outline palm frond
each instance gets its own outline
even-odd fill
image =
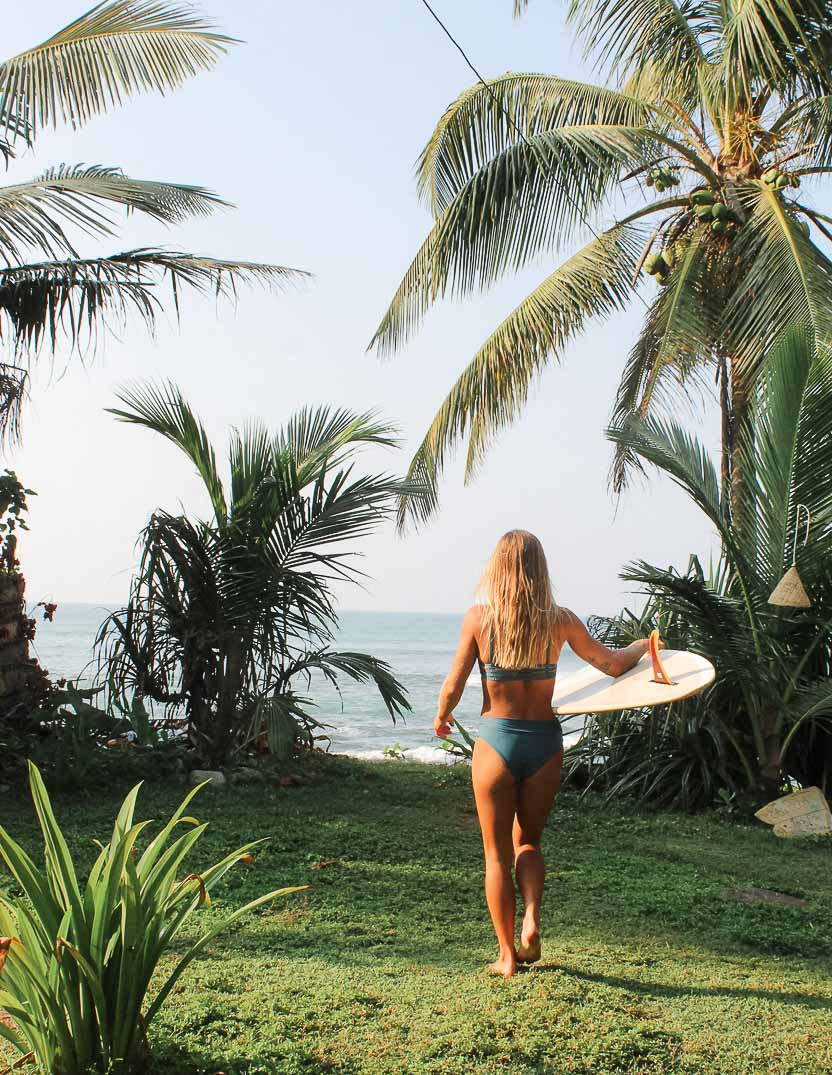
[[[760,375],[750,419],[740,431],[740,448],[745,481],[738,507],[740,527],[753,534],[758,573],[771,589],[792,561],[797,504],[806,505],[814,521],[812,541],[801,553],[801,568],[807,580],[827,570],[832,551],[832,532],[827,525],[832,511],[832,490],[827,482],[818,481],[818,475],[832,472],[832,362],[827,349],[817,350],[813,333],[805,326],[790,326],[771,352]]]
[[[398,680],[389,664],[368,654],[350,651],[337,651],[327,649],[305,653],[286,670],[291,676],[318,671],[338,690],[339,684],[339,675],[344,675],[355,683],[374,683],[393,721],[411,710],[406,690]]]
[[[637,226],[626,225],[614,228],[596,238],[558,268],[523,301],[486,342],[448,394],[409,467],[407,477],[428,491],[413,502],[405,496],[399,508],[399,527],[403,527],[409,517],[424,521],[435,511],[438,503],[438,481],[446,460],[456,443],[470,431],[467,473],[470,477],[496,431],[513,421],[528,396],[530,384],[547,362],[554,360],[592,317],[604,317],[625,307],[630,295],[630,282],[644,234]]]
[[[531,139],[545,131],[579,125],[641,127],[648,123],[654,111],[649,104],[625,93],[576,81],[538,74],[508,73],[483,84],[479,83],[464,92],[447,108],[420,157],[417,168],[418,188],[437,216],[448,207],[469,180],[491,159],[524,138]]]
[[[828,14],[824,5],[816,0],[744,0],[726,7],[725,11],[719,71],[730,100],[753,97],[754,92],[761,84],[778,91],[787,99],[809,93],[828,92],[830,85],[828,58],[829,45]]]
[[[703,241],[705,229],[697,229],[674,263],[667,286],[660,290],[649,310],[639,337],[631,351],[619,384],[610,421],[611,426],[621,428],[634,418],[642,418],[656,411],[666,413],[675,407],[712,357],[716,326],[712,300],[713,282]],[[639,469],[637,457],[622,444],[617,446],[610,471],[610,484],[615,493],[623,492],[631,469]]]
[[[44,342],[53,349],[66,337],[74,348],[94,339],[98,326],[118,328],[130,312],[137,313],[152,330],[161,302],[160,283],[169,282],[175,309],[179,310],[179,296],[183,288],[233,299],[240,283],[257,282],[274,289],[305,279],[307,273],[279,266],[219,260],[155,248],[142,248],[98,259],[75,259],[43,262],[0,269],[0,333],[5,330],[15,351],[35,354]]]
[[[632,75],[631,90],[640,94],[649,87],[652,101],[668,97],[683,101],[691,97],[697,86],[700,68],[708,63],[717,43],[721,22],[721,6],[714,0],[696,3],[680,0],[570,0],[569,19],[584,42],[586,55],[595,55],[600,67],[609,68],[622,82]],[[649,83],[643,80],[639,85],[639,73],[650,71]]]
[[[43,43],[0,64],[0,121],[7,131],[22,124],[34,134],[43,127],[63,122],[78,126],[137,93],[153,90],[166,93],[201,71],[212,67],[228,48],[233,40],[216,32],[211,23],[196,14],[189,5],[166,0],[104,0]]]
[[[218,206],[227,204],[210,191],[194,186],[132,179],[116,169],[99,166],[61,165],[28,182],[0,188],[0,252],[9,260],[20,258],[24,247],[32,247],[43,256],[74,255],[75,251],[65,230],[68,225],[95,236],[113,234],[113,218],[102,206],[108,203],[123,206],[129,211],[141,212],[165,223],[175,223],[193,215],[207,215]]]
[[[124,407],[107,409],[121,421],[141,426],[159,434],[179,448],[194,464],[204,483],[212,504],[217,524],[221,526],[225,523],[228,511],[223,484],[218,472],[216,457],[207,432],[190,407],[179,389],[169,381],[158,385],[150,384],[137,385],[117,391],[117,398]]]
[[[358,414],[343,408],[334,410],[328,407],[305,407],[294,414],[276,441],[275,450],[280,454],[286,453],[295,463],[301,487],[314,478],[325,463],[329,468],[336,468],[357,445],[374,444],[385,447],[398,447],[397,429],[390,424],[379,420],[373,412]]]
[[[805,156],[801,160],[801,167],[832,167],[832,94],[823,94],[818,96],[811,96],[788,111],[788,119],[781,125],[775,125],[784,137],[791,137],[798,146],[805,147]]]
[[[717,530],[726,553],[738,576],[751,577],[751,568],[731,528],[729,513],[722,501],[719,478],[709,454],[699,440],[673,421],[662,421],[653,417],[641,420],[633,420],[621,427],[609,427],[606,434],[614,444],[619,445],[657,467],[683,489],[704,513]]]
[[[736,256],[735,287],[725,310],[721,330],[728,352],[748,383],[752,383],[756,372],[788,323],[810,327],[821,344],[832,339],[832,263],[803,232],[793,210],[784,198],[761,183],[750,183],[745,186],[752,189],[752,214],[731,246]]]
[[[431,304],[444,295],[460,296],[493,283],[505,271],[522,267],[538,254],[556,249],[583,228],[607,195],[611,182],[621,174],[623,168],[643,163],[656,138],[646,129],[610,126],[581,126],[548,131],[501,152],[469,181],[437,221],[405,275],[370,345],[385,355],[407,339]]]

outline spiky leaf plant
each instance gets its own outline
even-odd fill
[[[150,823],[133,821],[139,785],[129,793],[118,814],[110,842],[102,848],[85,884],[79,879],[38,770],[30,763],[30,788],[44,840],[45,865],[42,870],[0,825],[0,856],[23,895],[0,900],[0,1008],[8,1017],[0,1020],[0,1036],[11,1042],[41,1075],[124,1075],[144,1069],[148,1052],[147,1028],[188,966],[211,941],[253,909],[306,886],[278,889],[254,900],[213,924],[184,951],[150,987],[159,963],[200,908],[210,903],[210,892],[232,867],[247,859],[261,840],[244,845],[201,873],[183,871],[206,827],[185,813],[198,788],[190,792],[168,823],[139,851]]]

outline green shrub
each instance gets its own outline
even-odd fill
[[[128,794],[117,816],[111,841],[101,849],[85,887],[80,886],[67,844],[57,823],[39,771],[30,763],[30,787],[44,840],[45,868],[41,871],[23,849],[0,826],[0,854],[24,896],[0,901],[0,1006],[11,1018],[12,1026],[0,1020],[0,1035],[13,1043],[43,1075],[79,1075],[90,1072],[136,1072],[144,1067],[148,1055],[147,1028],[188,965],[217,935],[254,908],[299,888],[275,890],[245,905],[204,932],[157,984],[154,999],[147,1001],[148,990],[158,962],[195,911],[210,902],[209,892],[234,865],[246,859],[258,841],[243,846],[200,874],[177,875],[207,827],[184,813],[199,787],[190,792],[170,820],[140,854],[135,846],[149,823],[132,821],[140,784]],[[183,835],[174,836],[178,826],[187,827]]]

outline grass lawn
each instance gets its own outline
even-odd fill
[[[151,1031],[156,1075],[328,1072],[369,1073],[695,1073],[699,1075],[791,1075],[832,1071],[832,841],[779,842],[767,828],[710,816],[655,815],[570,794],[560,796],[544,842],[549,866],[542,963],[508,982],[487,977],[482,968],[496,953],[481,888],[481,849],[466,769],[318,758],[308,766],[308,784],[284,789],[258,786],[203,792],[193,812],[210,823],[195,870],[251,837],[270,836],[254,866],[237,868],[201,920],[276,886],[309,882],[313,888],[248,917],[189,970]],[[55,798],[57,814],[84,869],[94,856],[93,838],[106,839],[120,794]],[[724,894],[734,886],[760,886],[806,898],[809,908],[737,903]],[[31,804],[2,802],[2,823],[30,849],[38,846]],[[165,817],[182,796],[179,787],[147,787],[140,798],[139,816]]]

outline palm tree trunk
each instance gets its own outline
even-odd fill
[[[736,529],[740,516],[740,504],[744,498],[745,486],[747,479],[741,458],[740,435],[748,417],[750,402],[750,394],[746,385],[737,370],[736,363],[727,358],[728,376],[730,383],[730,411],[728,423],[729,429],[730,503],[732,521]]]
[[[724,354],[719,354],[718,359],[718,372],[717,376],[721,417],[721,499],[723,504],[729,504],[729,493],[731,486],[731,459],[732,447],[731,406],[728,375],[728,360]]]
[[[764,739],[764,755],[760,760],[760,774],[762,790],[767,802],[777,797],[781,794],[782,772],[782,739],[776,728],[776,721],[772,721],[775,727],[769,729]]]

